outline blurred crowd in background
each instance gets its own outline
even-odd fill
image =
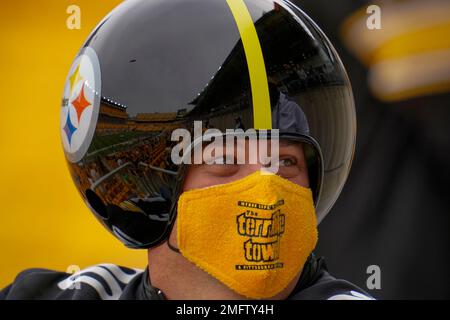
[[[356,152],[350,176],[337,203],[319,228],[318,254],[325,256],[330,270],[336,275],[366,288],[367,275],[365,267],[379,265],[381,272],[381,289],[369,291],[376,297],[382,299],[450,299],[450,276],[448,272],[450,260],[450,196],[450,75],[450,3],[446,1],[386,1],[372,2],[344,0],[330,2],[323,0],[294,0],[297,4],[315,20],[336,47],[348,71],[356,101],[358,127]],[[365,24],[370,15],[366,10],[369,4],[378,4],[381,12],[381,29],[369,30]]]

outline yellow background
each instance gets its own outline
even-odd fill
[[[17,0],[3,3],[0,12],[0,38],[1,42],[0,63],[0,219],[0,288],[10,283],[21,270],[32,267],[41,267],[65,271],[69,265],[78,265],[82,268],[93,264],[108,262],[134,267],[144,268],[146,264],[146,252],[127,249],[111,236],[95,219],[84,205],[73,184],[66,166],[59,136],[59,118],[63,85],[73,59],[90,32],[101,19],[121,1],[115,0],[47,0],[31,1]],[[69,30],[66,26],[67,6],[75,4],[81,7],[81,30]]]

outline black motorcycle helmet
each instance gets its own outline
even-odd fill
[[[129,0],[118,6],[96,27],[83,46],[70,69],[63,96],[61,115],[61,137],[71,175],[84,200],[99,221],[123,243],[130,248],[150,248],[165,241],[175,221],[177,200],[181,192],[187,166],[173,163],[170,152],[176,143],[170,139],[172,132],[179,128],[193,129],[193,121],[201,121],[204,128],[233,129],[267,129],[266,133],[278,128],[280,138],[303,142],[318,220],[322,220],[333,206],[347,178],[353,157],[356,127],[354,103],[350,84],[344,68],[335,50],[318,26],[304,13],[289,1],[277,0],[169,0],[159,1]]]

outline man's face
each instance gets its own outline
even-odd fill
[[[251,150],[248,141],[244,144],[235,144],[231,150],[226,150],[219,156],[225,158],[222,162],[227,163],[233,162],[226,157],[237,155],[238,148],[243,148],[245,152],[245,158],[246,160],[244,164],[209,164],[205,163],[196,165],[190,165],[188,169],[183,188],[183,192],[194,189],[199,189],[221,184],[226,184],[243,178],[265,167],[274,167],[273,162],[265,166],[258,162],[251,164],[249,152]],[[304,187],[309,188],[308,170],[302,143],[284,140],[279,140],[279,156],[277,157],[275,166],[279,169],[276,174],[292,182]],[[170,257],[174,258],[173,264],[177,270],[184,270],[183,276],[195,282],[204,284],[207,289],[202,291],[198,297],[204,297],[205,292],[212,295],[206,295],[209,298],[213,297],[222,299],[226,298],[233,299],[243,298],[229,289],[213,277],[191,263],[180,255],[167,254],[166,252],[163,259]],[[291,293],[299,279],[301,270],[284,290],[272,298],[275,299],[284,299]],[[174,226],[170,235],[169,242],[174,245],[178,244],[177,229],[177,225],[178,219],[176,219]],[[155,248],[154,251],[165,251],[167,247],[163,246],[162,249]],[[270,157],[270,142],[265,141],[269,144],[266,146]],[[202,159],[207,163],[212,159]],[[158,267],[154,266],[153,269],[158,271]],[[216,154],[210,155],[214,158]]]
[[[232,164],[210,164],[190,165],[184,182],[183,191],[208,187],[221,184],[225,184],[237,180],[241,179],[254,172],[265,167],[259,162],[252,164],[249,160],[249,143],[247,140],[244,145],[235,144],[234,150],[230,150],[224,145],[223,159],[223,163],[234,163]],[[304,187],[309,188],[308,170],[302,143],[285,140],[280,140],[279,145],[279,159],[277,163],[278,169],[278,175],[295,183]],[[238,148],[244,148],[246,159],[245,164],[236,164],[235,158],[230,162],[230,157],[235,157],[239,152]],[[203,159],[206,162],[211,159]]]

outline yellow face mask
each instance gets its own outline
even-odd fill
[[[184,257],[241,295],[256,299],[273,297],[287,287],[301,271],[308,257],[316,245],[318,237],[317,225],[311,190],[300,186],[276,175],[258,171],[242,179],[226,184],[184,192],[180,197],[178,203],[177,232],[179,250]]]

